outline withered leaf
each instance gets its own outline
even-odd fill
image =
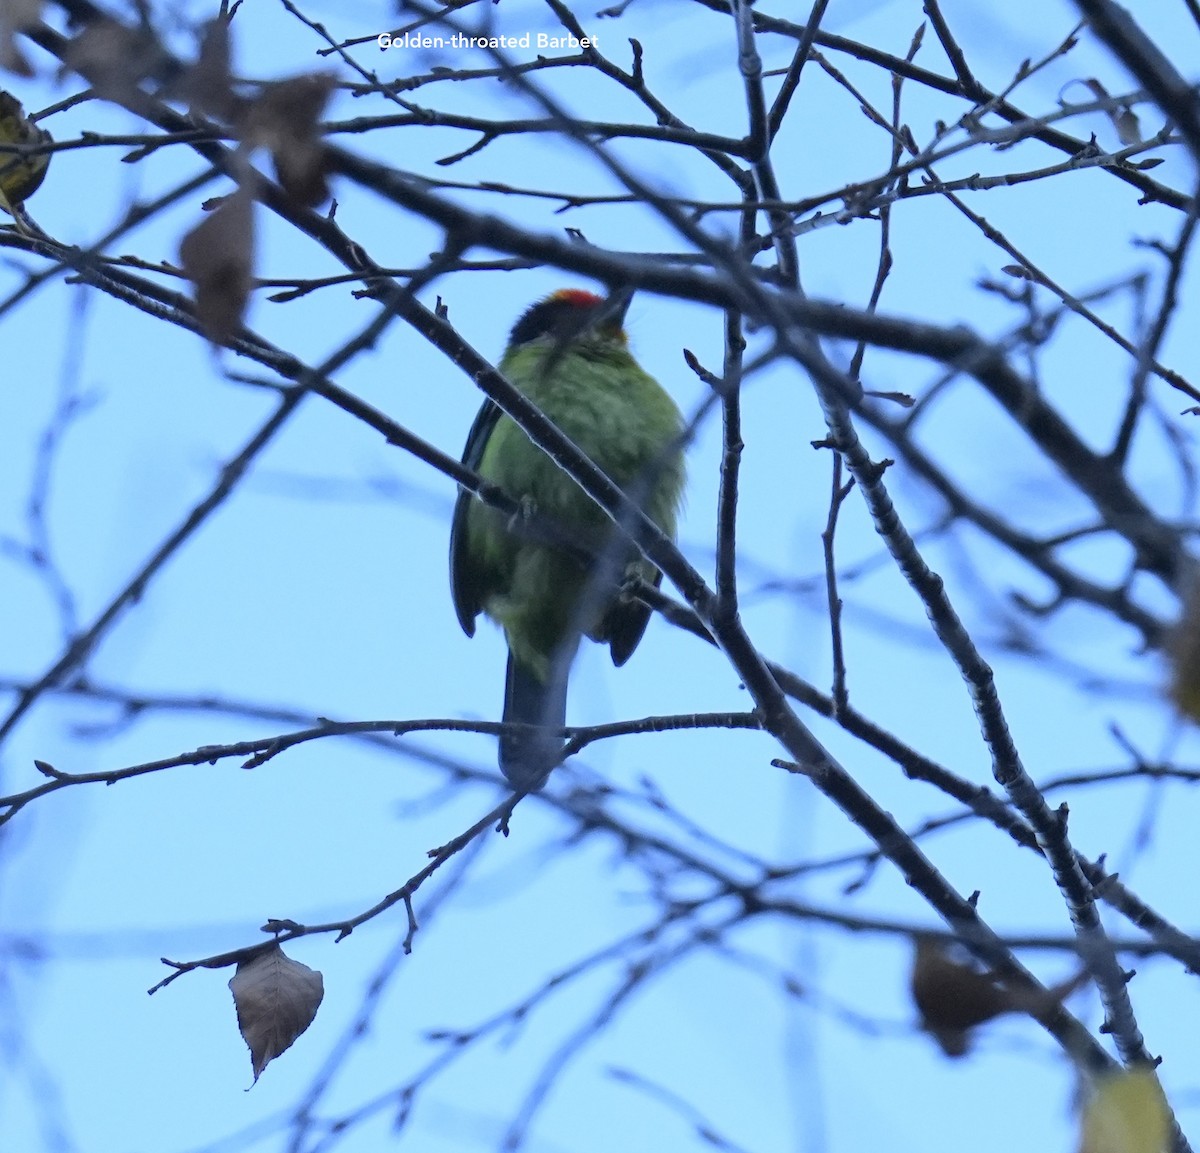
[[[213,343],[225,342],[237,334],[241,327],[253,282],[254,248],[253,198],[245,188],[240,188],[221,202],[220,206],[184,237],[180,245],[180,260],[185,274],[194,285],[196,315],[205,333]]]
[[[34,75],[33,69],[25,56],[15,35],[22,30],[36,25],[41,21],[42,0],[4,0],[0,5],[0,68],[25,77]]]
[[[1132,109],[1126,106],[1110,115],[1120,142],[1124,146],[1132,146],[1142,142],[1142,137],[1139,119]]]
[[[931,937],[917,937],[911,979],[912,998],[921,1018],[922,1028],[934,1038],[948,1056],[961,1057],[969,1050],[971,1029],[1003,1014],[1013,1012],[1041,1012],[1057,1005],[1086,979],[1086,972],[1081,972],[1046,990],[1011,988],[994,974],[979,970],[950,956],[945,945]]]
[[[151,29],[145,28],[131,28],[106,17],[89,22],[75,38],[68,43],[63,59],[65,67],[73,70],[89,82],[98,95],[120,104],[136,103],[141,80],[157,73],[164,64],[164,50]]]
[[[1118,139],[1122,146],[1129,146],[1141,143],[1142,138],[1139,120],[1136,114],[1129,105],[1120,104],[1105,111],[1116,132]],[[1111,99],[1109,93],[1100,81],[1094,78],[1085,78],[1082,82],[1098,100],[1103,101]]]
[[[176,88],[177,98],[187,101],[193,112],[210,115],[227,122],[233,119],[241,105],[232,88],[231,59],[231,40],[228,19],[219,17],[207,23],[202,29],[196,63],[188,70]]]
[[[911,991],[914,1003],[921,1017],[922,1027],[934,1037],[947,1055],[956,1057],[965,1055],[969,1046],[968,1030],[1013,1009],[1010,996],[994,976],[952,959],[943,945],[931,938],[917,937],[911,979]]]
[[[255,1083],[269,1062],[288,1049],[313,1021],[323,998],[323,979],[321,973],[286,956],[277,945],[239,964],[229,984],[234,999],[240,1031],[250,1050]]]
[[[291,201],[299,207],[315,207],[328,198],[329,193],[325,177],[327,168],[324,146],[318,130],[319,122],[336,82],[335,77],[328,73],[316,73],[296,77],[266,86],[246,112],[242,135],[248,147],[265,146],[271,151],[278,180]]]

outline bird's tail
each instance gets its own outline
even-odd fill
[[[565,725],[568,662],[552,663],[549,681],[543,681],[523,663],[518,662],[510,651],[508,657],[503,718],[505,724],[528,726],[503,732],[499,742],[499,765],[506,778],[516,789],[533,790],[541,788],[550,770],[558,761],[564,741],[554,732]]]

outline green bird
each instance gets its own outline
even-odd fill
[[[649,607],[621,594],[622,583],[632,574],[658,585],[662,575],[619,531],[605,512],[491,400],[484,403],[468,435],[462,462],[532,513],[546,516],[592,553],[593,563],[531,532],[531,527],[460,490],[453,517],[450,545],[451,589],[459,623],[473,637],[477,615],[483,611],[504,630],[509,648],[503,716],[506,727],[499,741],[499,766],[515,789],[539,789],[561,754],[569,667],[583,635],[609,646],[614,665],[623,665],[639,643],[649,620]],[[617,294],[607,300],[582,290],[560,290],[531,306],[516,323],[499,366],[504,375],[629,496],[663,532],[674,539],[684,483],[681,412],[666,391],[633,359],[622,325],[630,294]]]
[[[18,209],[41,185],[47,173],[50,157],[48,152],[35,152],[24,153],[15,149],[48,145],[54,143],[49,133],[35,125],[27,116],[21,104],[8,91],[0,90],[0,145],[5,148],[0,154],[0,207],[20,221]]]

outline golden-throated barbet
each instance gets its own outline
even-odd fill
[[[452,597],[463,631],[473,636],[478,613],[484,612],[503,629],[509,649],[499,759],[502,772],[516,789],[538,789],[561,756],[569,668],[583,635],[609,646],[614,665],[622,665],[636,648],[647,626],[651,609],[626,591],[631,576],[657,585],[662,576],[596,503],[491,400],[487,400],[470,430],[462,462],[505,493],[523,511],[515,516],[460,490],[452,523],[450,557]],[[579,289],[559,290],[528,308],[514,326],[499,367],[504,376],[531,401],[671,538],[675,536],[684,483],[681,413],[669,394],[638,364],[629,349],[623,323],[631,294],[620,290],[606,298]],[[524,522],[540,514],[570,535],[570,545],[531,531]]]

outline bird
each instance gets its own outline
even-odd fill
[[[561,757],[569,669],[583,636],[608,645],[614,665],[623,665],[640,641],[649,621],[649,606],[621,592],[628,577],[638,577],[657,586],[662,575],[617,528],[597,504],[490,399],[483,404],[468,434],[461,462],[518,504],[515,516],[485,503],[466,488],[459,488],[450,535],[450,581],[454,607],[465,634],[473,636],[478,615],[483,612],[502,628],[509,645],[498,766],[515,790],[539,790]],[[528,307],[513,326],[499,367],[501,372],[642,509],[669,538],[675,537],[685,481],[682,414],[668,393],[631,355],[623,323],[632,293],[620,288],[605,298],[581,289],[559,289]],[[561,533],[531,531],[539,514]]]
[[[29,119],[19,101],[6,91],[0,89],[0,144],[6,147],[0,158],[0,207],[15,217],[19,208],[41,185],[49,166],[49,153],[24,150],[53,144],[50,134],[36,125]]]

